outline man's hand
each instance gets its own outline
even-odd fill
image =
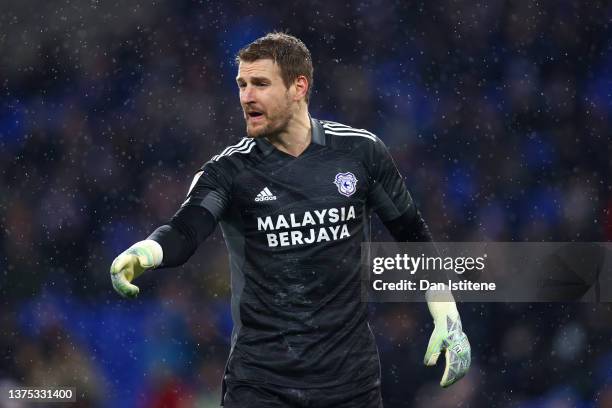
[[[462,330],[462,324],[454,301],[451,302],[428,302],[429,309],[434,319],[434,330],[430,338],[424,360],[425,365],[430,366],[435,365],[441,353],[445,352],[446,367],[440,383],[441,387],[447,387],[453,384],[467,374],[471,361],[471,348],[467,336]]]
[[[111,266],[110,271],[112,284],[115,290],[122,296],[128,298],[135,298],[139,292],[139,288],[131,283],[135,279],[146,270],[160,265],[163,257],[163,253],[161,247],[156,241],[150,240],[146,240],[138,242],[115,258]]]

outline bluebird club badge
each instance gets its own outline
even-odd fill
[[[338,173],[335,178],[334,183],[338,188],[338,190],[343,196],[349,197],[355,193],[356,189],[357,179],[354,174],[350,172],[344,173]]]

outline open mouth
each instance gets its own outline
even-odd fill
[[[258,118],[264,115],[260,112],[252,111],[250,112],[248,112],[247,115],[250,118]]]

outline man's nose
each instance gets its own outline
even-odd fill
[[[241,89],[240,96],[240,101],[244,104],[254,102],[254,95],[253,88],[249,86],[245,86],[245,87]]]

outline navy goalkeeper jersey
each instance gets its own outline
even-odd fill
[[[369,240],[369,217],[373,209],[383,221],[393,220],[414,207],[410,195],[384,144],[370,132],[333,122],[312,119],[312,142],[298,158],[276,149],[266,138],[245,138],[209,160],[196,175],[183,205],[200,206],[208,210],[220,224],[229,252],[231,275],[233,330],[232,345],[225,376],[226,380],[270,383],[288,387],[321,387],[351,382],[370,376],[378,376],[380,371],[377,349],[366,316],[366,304],[361,300],[360,274],[361,242]]]

